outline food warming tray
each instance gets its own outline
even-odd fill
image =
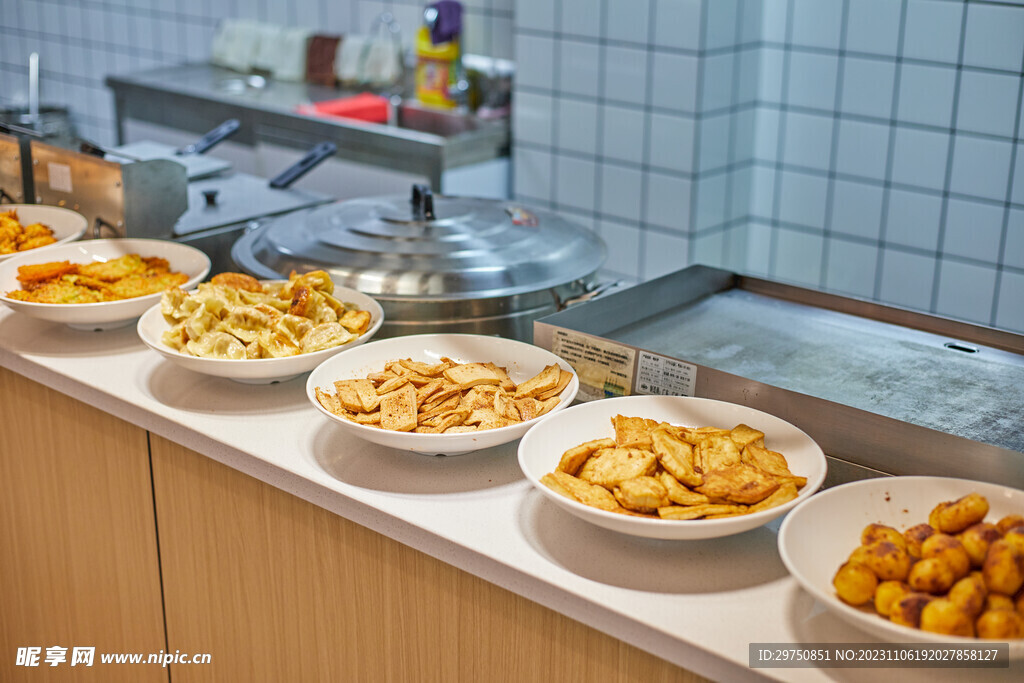
[[[580,399],[636,394],[679,394],[721,399],[761,409],[793,422],[817,440],[831,457],[882,473],[942,475],[1024,485],[1024,336],[1017,334],[701,266],[693,266],[536,320],[534,342],[572,363],[581,379]]]

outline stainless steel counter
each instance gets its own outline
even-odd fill
[[[334,142],[338,146],[337,158],[426,177],[433,188],[441,188],[441,176],[446,170],[507,156],[510,138],[508,119],[493,120],[417,107],[413,102],[403,102],[396,110],[395,123],[379,124],[306,116],[295,112],[297,105],[333,99],[356,93],[300,82],[265,81],[263,87],[253,87],[246,75],[207,64],[189,64],[124,75],[108,75],[106,83],[114,93],[119,144],[124,142],[124,123],[127,118],[201,134],[229,118],[238,118],[242,125],[231,141],[255,146],[261,142],[305,150],[322,141]]]

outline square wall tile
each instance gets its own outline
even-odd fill
[[[654,43],[659,46],[691,50],[699,50],[702,20],[702,0],[654,0],[656,5],[655,14]],[[629,8],[633,3],[629,0],[620,0]]]
[[[747,44],[758,43],[762,40],[763,26],[763,8],[764,4],[763,0],[741,0],[738,10],[741,15],[740,44]]]
[[[901,72],[897,118],[902,121],[945,128],[951,127],[952,111],[955,89],[957,70],[951,67],[923,65],[904,63]]]
[[[880,233],[884,189],[879,185],[836,179],[834,181],[830,228],[833,232],[877,241]]]
[[[774,230],[769,224],[754,219],[747,224],[745,237],[746,245],[745,264],[739,269],[745,273],[757,276],[768,276],[770,264],[771,238]]]
[[[649,28],[652,9],[655,0],[607,0],[606,8],[607,14],[605,35],[607,39],[646,44],[649,42]]]
[[[780,155],[778,148],[778,143],[780,131],[780,122],[782,118],[782,112],[765,107],[760,107],[757,111],[755,116],[754,149],[754,156],[756,160],[769,162],[774,164]]]
[[[889,248],[884,250],[882,257],[882,267],[879,297],[882,301],[899,306],[925,311],[930,310],[936,263],[935,258]]]
[[[745,225],[734,225],[724,229],[721,233],[723,240],[722,250],[721,267],[733,271],[742,271],[746,262],[747,231]]]
[[[732,126],[734,119],[733,114],[723,114],[701,119],[697,126],[699,133],[699,169],[701,173],[722,168],[729,164],[729,149],[732,138]]]
[[[513,193],[515,197],[526,200],[532,200],[550,203],[551,199],[553,156],[547,151],[541,151],[515,146],[513,150]]]
[[[778,216],[779,220],[821,230],[824,226],[827,199],[828,177],[821,175],[784,171],[778,174],[781,187]]]
[[[766,103],[781,103],[783,99],[782,95],[785,55],[784,50],[771,48],[762,48],[758,53],[759,70],[757,99]]]
[[[690,238],[673,234],[667,234],[651,230],[646,230],[643,235],[642,270],[641,277],[645,279],[652,279],[681,269],[689,265]]]
[[[515,86],[520,87],[529,87],[545,89],[549,90],[553,88],[555,68],[555,47],[554,40],[550,37],[519,33],[515,39],[516,67]]]
[[[512,18],[508,16],[491,16],[491,42],[489,51],[484,53],[497,58],[502,59],[515,60],[514,39],[514,22]]]
[[[1020,77],[964,69],[962,73],[958,102],[956,129],[1008,137],[1013,137],[1019,99]],[[1020,38],[1024,43],[1024,33]],[[1024,15],[1024,8],[1019,11]]]
[[[773,276],[782,280],[818,288],[821,280],[822,252],[824,241],[822,235],[809,233],[780,227],[777,232],[773,255]]]
[[[912,129],[904,127],[897,127],[894,149],[892,176],[893,182],[931,189],[943,189],[950,144],[950,135],[943,133]]]
[[[656,107],[691,113],[695,112],[698,59],[692,56],[660,52],[655,52],[653,59],[652,90],[650,94],[650,103]]]
[[[789,0],[762,0],[762,37],[764,41],[782,44],[787,41],[788,8]]]
[[[603,49],[604,71],[603,94],[607,100],[636,104],[643,103],[646,99],[648,64],[648,54],[646,50],[628,47],[608,46]]]
[[[728,174],[722,173],[700,178],[695,181],[697,185],[696,194],[696,209],[694,223],[690,230],[701,231],[721,225],[724,221],[727,213],[728,187]]]
[[[717,0],[705,3],[705,40],[704,49],[711,50],[731,46],[736,44],[739,4],[738,0]]]
[[[1013,208],[1009,210],[1003,259],[1005,265],[1024,270],[1024,209]]]
[[[640,229],[636,224],[605,219],[598,222],[597,227],[598,235],[608,244],[608,254],[604,265],[604,269],[632,278],[640,277],[640,247],[643,237]]]
[[[843,0],[793,0],[792,34],[791,39],[793,44],[801,46],[839,49],[840,39],[843,16]]]
[[[826,171],[830,169],[834,119],[830,116],[823,116],[793,112],[788,112],[782,115],[785,129],[784,139],[783,158],[784,164],[801,166]]]
[[[1002,141],[957,134],[954,139],[953,165],[950,186],[951,192],[976,196],[1001,201],[1006,199],[1011,157],[1014,145],[1009,141]]]
[[[513,112],[513,124],[516,135],[517,141],[530,143],[550,147],[553,142],[553,114],[554,100],[550,96],[524,92],[517,92]]]
[[[936,2],[936,0],[908,0],[903,51],[904,58],[918,59],[956,64],[958,60],[962,20],[965,8],[962,2]]]
[[[752,182],[749,211],[752,220],[757,219],[772,220],[774,213],[775,191],[778,178],[774,169],[755,165],[752,170]]]
[[[594,101],[563,98],[555,99],[557,128],[553,142],[554,146],[562,150],[566,150],[589,155],[593,155],[598,148],[598,129],[597,125],[598,105]]]
[[[744,219],[750,215],[750,203],[754,180],[754,170],[752,166],[749,166],[732,171],[732,182],[731,205],[727,207],[727,220]]]
[[[693,169],[694,137],[694,122],[693,117],[656,113],[650,115],[648,143],[648,162],[652,167],[690,173]]]
[[[691,239],[691,246],[690,263],[697,263],[713,267],[721,267],[723,258],[725,235],[723,231],[714,231]]]
[[[732,155],[730,159],[731,164],[750,162],[754,160],[757,111],[752,109],[742,110],[734,114],[735,122],[733,129],[733,138]]]
[[[996,270],[991,268],[944,259],[940,264],[939,281],[935,313],[941,316],[947,316],[982,324],[989,325],[995,290]]]
[[[1021,38],[1024,34],[1024,8],[971,3],[967,6],[967,19],[963,61],[967,65],[1019,72],[1024,54],[1024,42]]]
[[[686,233],[690,231],[690,214],[691,182],[678,177],[652,172],[647,175],[647,192],[645,200],[645,211],[646,221],[677,233]]]
[[[900,0],[858,0],[849,3],[846,27],[846,40],[845,49],[849,52],[863,52],[888,56],[895,56],[897,52],[900,26],[901,4]]]
[[[1024,143],[1018,143],[1015,148],[1013,178],[1013,186],[1011,198],[1014,203],[1020,204],[1024,204]]]
[[[561,206],[590,211],[595,206],[595,188],[596,166],[595,161],[563,156],[555,156],[555,202]]]
[[[890,126],[844,119],[839,124],[840,128],[836,159],[836,169],[841,173],[880,180],[885,179],[890,133]]]
[[[838,61],[836,57],[814,53],[791,52],[786,97],[790,105],[812,108],[830,112],[834,109]]]
[[[986,204],[951,198],[948,201],[945,228],[941,249],[944,253],[996,264],[999,255],[1004,212],[1002,206],[994,204]]]
[[[601,19],[601,13],[600,6],[596,7],[592,0],[561,0],[557,3],[553,3],[558,8],[558,31],[564,34],[594,38],[600,37]]]
[[[845,57],[843,67],[842,99],[840,107],[842,112],[886,119],[891,118],[894,80],[895,76],[895,62],[887,60]]]
[[[890,192],[886,224],[885,239],[887,243],[931,251],[938,250],[938,238],[942,217],[943,200],[941,195],[892,188]]]
[[[644,146],[646,115],[642,109],[606,105],[603,109],[602,136],[602,154],[606,157],[616,160],[640,164],[644,158]]]
[[[878,246],[838,239],[830,239],[827,245],[827,265],[825,269],[825,288],[830,291],[863,298],[869,298],[873,295],[878,256]]]
[[[590,97],[598,97],[598,69],[600,54],[597,44],[576,41],[565,39],[557,42],[560,49],[556,50],[555,61],[558,71],[557,87],[563,92]]]
[[[1003,271],[1001,275],[998,293],[998,301],[995,322],[996,327],[1024,333],[1024,274]]]
[[[737,83],[734,77],[734,66],[737,58],[735,52],[703,57],[703,72],[701,88],[701,100],[700,104],[702,111],[713,111],[727,108],[732,105]]]
[[[611,164],[603,164],[600,170],[600,194],[596,203],[602,214],[612,217],[640,222],[641,217],[642,195],[642,173],[638,170]]]
[[[736,88],[736,101],[732,104],[739,105],[757,102],[758,97],[760,66],[760,59],[763,49],[749,47],[737,53],[737,58],[740,62],[739,71],[739,81]]]

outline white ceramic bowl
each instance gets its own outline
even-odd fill
[[[370,340],[383,323],[384,313],[379,303],[367,295],[352,289],[335,286],[334,296],[344,302],[356,304],[359,308],[371,312],[371,324],[366,332],[346,344],[315,352],[290,357],[240,360],[208,358],[187,355],[165,345],[162,341],[161,336],[170,326],[162,314],[159,301],[142,315],[137,326],[139,336],[147,346],[181,367],[200,373],[252,384],[267,384],[287,380],[309,371],[334,355]]]
[[[16,210],[20,224],[25,226],[35,223],[41,223],[51,229],[56,242],[45,246],[23,252],[18,252],[11,254],[0,254],[0,262],[24,254],[35,254],[41,250],[72,242],[81,238],[87,229],[88,221],[82,214],[65,208],[44,205],[24,204],[0,204],[0,213],[6,213],[12,210]]]
[[[572,407],[536,426],[521,441],[518,454],[520,466],[527,477],[542,494],[558,506],[582,519],[602,527],[623,533],[652,538],[676,540],[693,540],[727,536],[758,527],[781,515],[807,498],[822,485],[827,471],[826,461],[822,450],[807,434],[782,419],[748,407],[709,399],[673,396],[630,396],[599,400]],[[766,444],[770,449],[784,454],[793,473],[807,478],[807,483],[800,491],[796,499],[780,506],[752,514],[713,520],[670,520],[636,517],[601,510],[566,498],[541,483],[541,477],[555,470],[564,451],[590,440],[615,436],[610,419],[618,414],[652,419],[682,426],[713,426],[730,429],[741,422],[764,432]]]
[[[160,257],[168,260],[171,270],[185,273],[189,278],[183,288],[194,287],[208,274],[211,266],[210,260],[202,251],[190,246],[169,241],[150,239],[101,239],[72,242],[63,245],[45,247],[38,251],[25,252],[0,264],[0,300],[19,313],[44,320],[66,324],[77,329],[100,330],[122,327],[130,324],[156,303],[160,302],[161,293],[117,301],[79,304],[49,304],[20,301],[6,296],[9,291],[20,289],[17,274],[19,266],[66,260],[81,264],[106,261],[134,253],[144,257]]]
[[[859,544],[861,531],[870,523],[886,524],[902,531],[914,525],[927,522],[929,513],[939,503],[957,499],[974,491],[986,497],[990,505],[987,521],[993,522],[1008,514],[1024,514],[1024,491],[996,484],[940,477],[902,476],[877,478],[850,483],[825,490],[795,508],[782,523],[778,538],[781,560],[802,587],[834,614],[852,625],[881,639],[898,642],[937,643],[957,642],[984,643],[989,641],[935,634],[895,624],[876,614],[872,608],[856,608],[844,603],[836,597],[832,582],[835,573]],[[1024,641],[1010,641],[1010,657],[1017,659],[1024,657]]]
[[[520,438],[533,426],[558,413],[573,401],[579,387],[578,379],[569,364],[547,350],[523,342],[490,336],[463,334],[423,334],[375,341],[327,360],[312,372],[307,382],[307,396],[318,410],[357,437],[392,448],[430,455],[456,455],[504,444]],[[382,371],[386,362],[405,358],[428,363],[439,363],[442,356],[461,362],[492,362],[506,368],[511,379],[518,384],[535,375],[552,363],[574,374],[572,379],[560,395],[560,403],[548,415],[511,426],[461,434],[427,434],[391,431],[355,423],[333,414],[320,405],[314,391],[317,387],[334,392],[333,381],[364,378],[370,373]]]

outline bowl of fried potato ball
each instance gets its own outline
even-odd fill
[[[891,641],[931,643],[988,640],[1009,642],[1011,658],[1024,657],[1024,492],[994,483],[939,477],[903,476],[863,480],[826,490],[796,508],[781,525],[779,539],[781,559],[798,582],[833,613],[862,630]]]
[[[580,385],[571,366],[547,350],[520,341],[491,336],[467,334],[421,334],[374,341],[331,358],[316,368],[307,379],[307,396],[316,408],[352,436],[394,449],[429,455],[459,455],[515,441],[539,422],[558,413],[573,401]]]
[[[694,540],[726,536],[754,529],[784,514],[820,487],[828,470],[822,449],[804,432],[779,417],[744,406],[710,399],[675,396],[632,396],[599,400],[575,406],[537,425],[520,442],[518,458],[524,474],[543,495],[561,508],[589,522],[622,533],[659,539]]]
[[[310,371],[331,356],[366,342],[380,329],[384,319],[383,309],[372,297],[352,289],[336,286],[326,271],[313,271],[301,274],[294,273],[286,280],[258,280],[246,274],[229,272],[219,273],[193,290],[176,287],[165,290],[159,302],[142,315],[137,325],[139,336],[146,345],[172,362],[191,371],[251,384],[267,384],[285,381]]]
[[[57,246],[49,246],[36,253],[30,251],[0,263],[0,301],[21,314],[86,330],[105,330],[129,325],[160,300],[163,290],[172,286],[193,287],[208,274],[211,264],[205,253],[193,247],[170,241],[151,239],[116,238],[76,241]]]
[[[60,207],[30,204],[0,205],[0,262],[18,254],[46,247],[64,244],[80,239],[86,232],[88,225],[87,219],[80,213]]]

